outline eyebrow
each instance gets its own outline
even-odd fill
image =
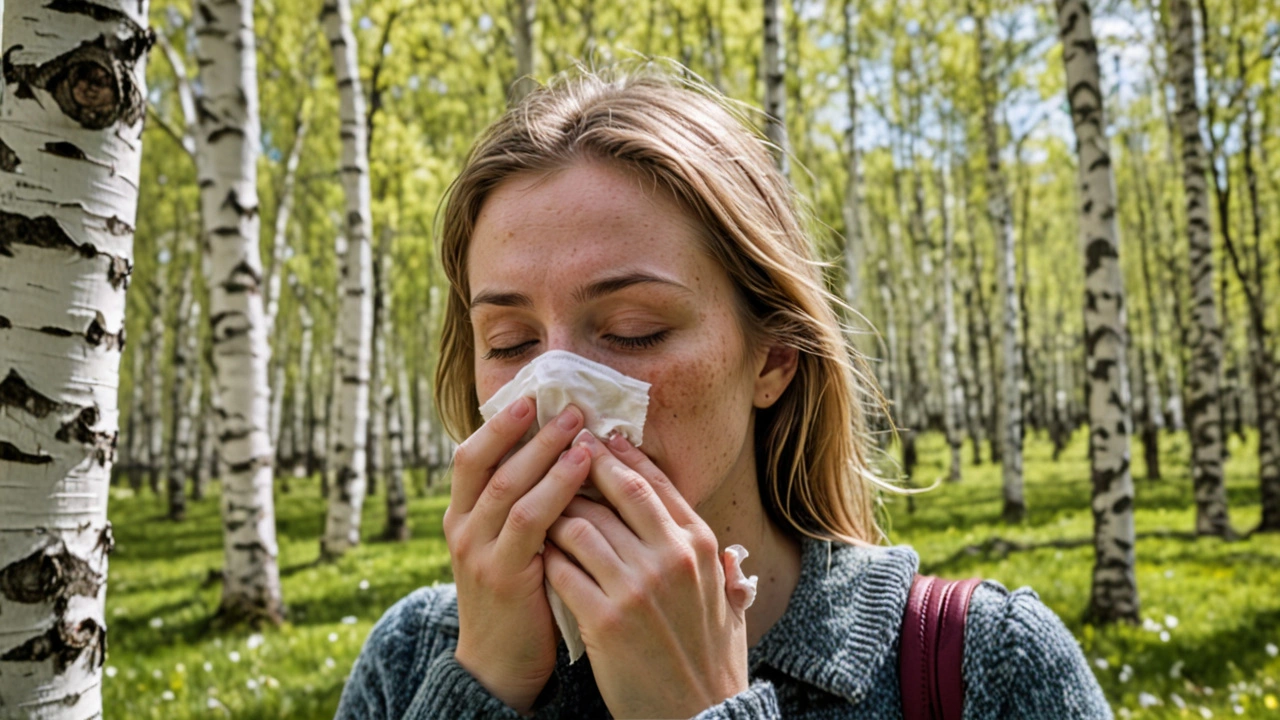
[[[599,280],[577,289],[572,295],[575,302],[587,302],[622,290],[635,285],[646,284],[659,284],[688,292],[692,292],[688,287],[676,281],[642,271],[635,271]],[[517,292],[483,291],[471,300],[470,311],[481,305],[492,305],[503,307],[532,308],[533,302],[528,295]]]

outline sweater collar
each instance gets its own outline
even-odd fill
[[[883,663],[895,661],[895,649],[910,585],[918,566],[918,556],[907,546],[865,547],[805,538],[802,542],[801,575],[784,614],[750,652],[749,661],[753,676],[762,664],[856,704],[866,697]]]

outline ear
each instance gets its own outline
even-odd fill
[[[766,354],[758,365],[759,369],[756,375],[753,402],[753,406],[761,409],[771,407],[780,397],[794,377],[798,366],[798,349],[781,345],[768,346]]]

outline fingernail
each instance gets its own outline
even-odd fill
[[[574,429],[579,424],[579,412],[571,406],[563,411],[557,420],[557,424],[561,429],[568,430]]]
[[[582,463],[589,455],[585,449],[575,446],[562,455],[563,460],[571,465],[577,465]]]
[[[593,434],[588,430],[584,428],[574,439],[574,445],[584,447],[590,447],[596,443],[597,441]]]
[[[619,432],[615,432],[610,435],[608,443],[609,447],[618,451],[625,451],[630,449],[633,447],[623,434]]]
[[[511,405],[510,412],[513,417],[520,419],[526,416],[531,410],[529,401],[525,396],[518,399]]]

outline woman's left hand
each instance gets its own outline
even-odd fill
[[[644,454],[624,440],[605,445],[584,431],[576,441],[592,453],[591,479],[615,510],[579,496],[550,528],[544,554],[547,578],[576,617],[599,690],[614,717],[688,718],[748,689],[745,597],[730,597],[726,590],[725,555],[718,551],[717,538],[666,477]]]

